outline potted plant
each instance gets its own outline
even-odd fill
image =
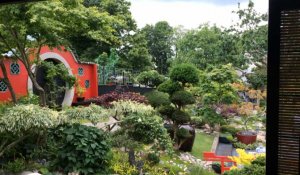
[[[247,144],[251,144],[255,142],[256,142],[257,137],[257,133],[254,131],[250,130],[249,126],[251,122],[257,121],[257,114],[259,110],[259,107],[250,102],[244,102],[246,103],[242,103],[242,104],[238,110],[239,116],[241,117],[241,121],[243,125],[243,130],[236,133],[238,134],[236,134],[238,141],[240,141],[242,143]]]
[[[85,93],[86,89],[79,85],[81,84],[77,83],[76,88],[77,102],[81,102],[84,101],[85,97],[82,95]]]

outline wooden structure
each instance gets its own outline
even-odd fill
[[[228,156],[219,156],[212,152],[204,152],[203,155],[203,157],[205,161],[209,161],[220,162],[221,166],[221,173],[223,174],[225,171],[230,170],[231,167],[229,167],[225,166],[225,162],[232,163],[235,165],[236,165],[236,163],[230,159],[229,160]]]

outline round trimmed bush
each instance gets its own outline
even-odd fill
[[[179,128],[179,130],[177,132],[177,137],[181,139],[183,139],[188,138],[192,136],[189,132],[190,131],[184,128]]]
[[[178,105],[178,106],[182,106],[181,107],[186,105],[195,103],[195,99],[192,94],[186,91],[178,91],[174,93],[171,98],[171,102]]]
[[[164,92],[170,94],[170,95],[177,91],[183,90],[183,88],[179,82],[174,82],[170,80],[168,80],[158,86],[158,91]]]
[[[181,124],[183,124],[189,122],[191,120],[190,115],[188,113],[183,111],[178,110],[176,111],[172,114],[172,120],[176,121],[176,123]]]
[[[156,91],[152,91],[145,94],[145,96],[146,96],[149,103],[149,104],[155,108],[156,108],[163,105],[169,105],[171,103],[169,99],[169,95],[167,93],[161,92],[154,90]]]
[[[147,85],[151,87],[155,87],[161,84],[164,80],[164,76],[159,74],[156,70],[153,70],[149,71],[145,71],[139,74],[137,78],[137,80],[140,84]]]
[[[193,65],[184,63],[182,64],[176,65],[176,66],[172,68],[170,75],[171,80],[174,81],[178,81],[184,84],[188,83],[195,84],[199,82],[198,69]]]
[[[149,153],[147,157],[147,158],[151,164],[155,164],[154,165],[159,163],[160,161],[160,159],[158,155],[154,153]]]
[[[170,118],[175,111],[176,110],[173,106],[169,105],[165,106],[162,106],[158,108],[158,112],[162,115]]]

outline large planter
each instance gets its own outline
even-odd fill
[[[189,131],[189,132],[192,136],[185,141],[181,146],[179,149],[179,150],[187,152],[191,152],[193,147],[194,142],[196,133],[195,132],[195,128],[190,125],[183,125],[179,128],[183,128]]]
[[[251,144],[255,142],[256,142],[257,137],[257,133],[250,131],[241,131],[236,134],[238,141],[240,141],[242,143],[247,144]]]

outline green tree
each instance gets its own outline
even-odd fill
[[[172,64],[176,64],[184,62],[191,63],[197,66],[198,68],[203,69],[207,68],[210,65],[220,65],[224,64],[233,63],[237,67],[242,67],[245,63],[242,56],[241,48],[236,36],[227,30],[223,30],[215,26],[210,26],[206,24],[201,26],[197,29],[189,30],[189,31],[177,34],[177,39],[175,44],[176,48],[176,56]]]
[[[69,38],[75,35],[84,36],[99,41],[108,42],[111,40],[118,40],[113,34],[114,30],[111,26],[114,21],[109,16],[108,12],[101,12],[97,9],[93,7],[86,8],[80,0],[63,0],[58,1],[51,1],[32,3],[22,3],[11,5],[5,5],[0,7],[0,14],[6,18],[0,18],[0,40],[1,46],[5,46],[0,51],[12,51],[14,57],[23,63],[34,86],[38,91],[40,95],[40,105],[46,105],[46,98],[45,91],[37,81],[36,78],[36,74],[31,70],[31,66],[39,60],[40,51],[43,45],[47,45],[51,47],[55,47],[63,45],[67,46],[69,42]]]
[[[173,49],[172,51],[173,39],[173,28],[165,21],[159,21],[161,22],[157,22],[154,26],[152,25],[146,25],[142,30],[142,32],[146,34],[145,35],[147,39],[148,49],[156,66],[157,71],[161,74],[166,74],[168,70],[170,60],[174,54]]]
[[[117,66],[123,68],[136,70],[134,71],[144,71],[153,68],[153,64],[151,61],[151,56],[149,53],[147,46],[147,41],[145,35],[139,31],[138,31],[133,35],[127,36],[126,41],[123,42],[123,46],[122,47],[119,51],[120,55],[120,61]]]
[[[243,52],[244,58],[248,62],[255,65],[256,67],[251,74],[245,76],[248,78],[248,83],[250,83],[252,87],[258,89],[258,88],[262,89],[266,87],[267,81],[266,83],[267,73],[267,47],[268,39],[267,41],[268,31],[268,27],[267,23],[268,17],[267,13],[262,14],[257,12],[254,8],[254,2],[250,0],[246,9],[242,9],[239,4],[238,10],[234,12],[239,16],[239,22],[230,28],[239,37]]]
[[[93,61],[100,53],[106,52],[109,56],[111,48],[118,48],[123,46],[131,32],[136,30],[136,25],[134,20],[131,15],[130,9],[130,2],[123,0],[83,0],[83,5],[88,8],[92,8],[98,11],[98,13],[105,14],[107,15],[104,19],[102,16],[95,16],[95,18],[89,21],[88,25],[92,30],[96,30],[98,35],[108,35],[104,40],[100,40],[92,38],[87,35],[79,33],[70,36],[70,40],[72,45],[77,52],[81,60],[89,61]],[[98,20],[102,20],[102,23],[99,23]]]

